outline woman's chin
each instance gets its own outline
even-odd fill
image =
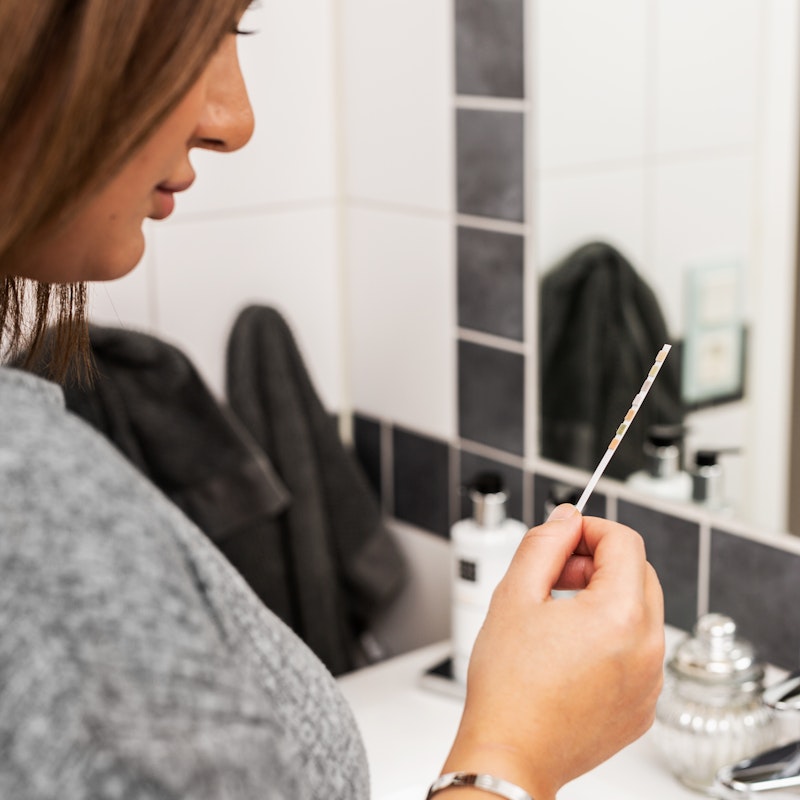
[[[112,281],[123,277],[135,269],[141,263],[145,250],[145,240],[144,235],[140,233],[140,235],[115,252],[111,253],[103,260],[95,258],[91,269],[84,278],[77,279],[94,282]]]
[[[118,240],[103,247],[97,247],[89,253],[81,245],[73,246],[48,246],[30,250],[24,258],[16,259],[14,275],[43,283],[58,284],[116,280],[131,272],[141,261],[145,251],[145,238],[141,229],[128,234],[123,241]]]

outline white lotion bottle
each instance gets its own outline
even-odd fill
[[[486,616],[493,592],[505,573],[517,548],[528,528],[523,522],[507,518],[506,511],[507,493],[504,489],[500,476],[494,473],[486,473],[479,476],[469,489],[469,496],[472,503],[472,517],[458,521],[451,527],[452,572],[452,595],[451,640],[453,651],[453,678],[465,686],[469,660],[474,643]]]
[[[645,469],[635,472],[628,477],[626,483],[632,488],[656,497],[689,503],[692,498],[692,479],[688,472],[681,468],[681,445],[684,429],[679,425],[653,425],[648,429],[647,440],[644,445]]]

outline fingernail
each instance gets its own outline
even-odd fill
[[[573,505],[568,503],[564,503],[557,506],[551,513],[548,518],[548,522],[568,519],[570,517],[576,512],[576,507]]]

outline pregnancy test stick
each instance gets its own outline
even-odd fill
[[[671,348],[670,344],[665,344],[657,354],[655,361],[639,391],[633,399],[631,406],[617,430],[608,447],[588,483],[576,505],[577,510],[582,513],[584,507],[600,478],[605,470],[613,455],[654,382]]]

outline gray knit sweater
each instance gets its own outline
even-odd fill
[[[368,780],[365,756],[353,717],[329,673],[295,635],[264,607],[213,546],[159,491],[138,474],[106,441],[65,410],[60,388],[20,371],[0,367],[0,798],[7,800],[159,799],[232,800],[275,798],[367,798]]]

